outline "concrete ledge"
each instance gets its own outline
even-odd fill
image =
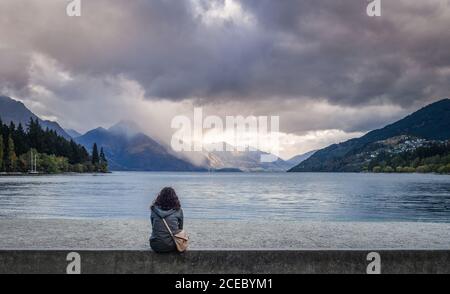
[[[404,250],[398,251],[394,250],[362,251],[352,250],[264,251],[192,251],[182,254],[157,254],[151,251],[110,250],[106,251],[86,250],[75,251],[43,250],[0,250],[0,274],[21,274],[48,273],[65,274],[68,266],[74,259],[68,257],[69,252],[77,252],[80,257],[81,273],[88,274],[123,274],[127,273],[140,274],[275,274],[343,273],[358,274],[365,274],[370,261],[366,260],[369,252],[378,252],[381,260],[381,272],[386,274],[399,273],[450,273],[450,250]]]

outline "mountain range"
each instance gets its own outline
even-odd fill
[[[427,106],[400,120],[381,129],[372,131],[361,137],[349,140],[339,144],[334,144],[318,151],[313,155],[290,170],[292,172],[362,172],[368,163],[381,152],[401,153],[406,151],[410,152],[425,145],[429,145],[434,142],[444,142],[450,139],[450,99],[444,99]]]
[[[196,171],[217,170],[268,171],[285,171],[299,162],[302,157],[297,158],[295,162],[291,161],[285,161],[279,158],[275,162],[265,163],[260,162],[261,155],[268,155],[261,151],[225,152],[204,152],[184,154],[173,152],[170,147],[158,142],[147,135],[132,121],[122,121],[107,129],[100,127],[82,134],[72,129],[63,129],[58,123],[41,119],[33,113],[21,102],[5,96],[0,96],[0,116],[4,122],[21,123],[25,128],[31,118],[39,120],[42,127],[54,130],[61,136],[67,139],[73,139],[78,143],[84,146],[87,150],[91,150],[94,143],[103,148],[109,161],[110,170],[157,171]]]
[[[81,136],[74,137],[76,142],[86,147],[92,146],[94,142],[103,147],[109,160],[111,170],[167,171],[233,171],[256,172],[268,171],[277,172],[284,172],[295,165],[293,162],[285,161],[280,158],[273,162],[263,163],[260,161],[262,155],[267,155],[269,154],[261,151],[216,151],[190,152],[184,153],[174,152],[170,147],[156,141],[144,134],[134,122],[130,121],[123,121],[107,129],[99,128],[92,130]],[[300,162],[304,155],[294,160]]]
[[[162,145],[141,132],[137,131],[134,125],[129,122],[122,121],[108,129],[100,128],[92,130],[81,136],[75,138],[76,142],[88,148],[95,143],[103,148],[108,160],[110,170],[147,171],[204,171],[205,169],[177,157],[172,154]]]
[[[261,162],[261,156],[270,154],[259,150],[251,150],[239,151],[234,149],[233,147],[226,143],[222,143],[224,151],[207,151],[199,152],[198,156],[203,158],[201,165],[209,169],[221,170],[225,169],[226,170],[236,168],[246,172],[263,172],[261,171],[280,172],[285,171],[295,165],[276,157],[276,161],[270,162]],[[225,151],[227,150],[235,150],[233,151]]]
[[[58,123],[51,121],[41,119],[29,110],[22,102],[18,101],[6,96],[0,96],[0,117],[4,123],[14,122],[15,125],[21,124],[25,129],[31,118],[38,119],[40,124],[44,129],[48,128],[55,131],[59,135],[67,139],[71,139],[71,137]]]

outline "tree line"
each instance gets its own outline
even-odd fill
[[[12,121],[9,125],[3,123],[0,117],[0,172],[27,172],[31,170],[36,166],[38,172],[49,173],[74,172],[108,172],[108,163],[103,148],[99,151],[95,143],[92,150],[91,156],[86,149],[72,140],[68,140],[57,134],[57,132],[48,128],[44,130],[41,126],[38,119],[31,118],[25,129],[20,122],[17,127]]]
[[[373,172],[380,172],[391,173],[395,172],[402,173],[411,173],[415,172],[422,173],[429,173],[450,174],[450,142],[446,141],[447,142],[434,142],[411,151],[399,153],[394,153],[382,152],[374,159],[369,164],[367,170]]]

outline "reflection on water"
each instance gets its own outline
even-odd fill
[[[275,173],[232,174],[222,173],[211,174],[205,173],[133,173],[129,172],[104,175],[86,175],[23,177],[0,177],[0,217],[9,218],[148,218],[148,207],[155,194],[164,186],[173,186],[178,192],[187,217],[198,219],[285,220],[362,221],[411,221],[450,222],[450,177],[434,175],[330,174],[302,173],[297,174]]]

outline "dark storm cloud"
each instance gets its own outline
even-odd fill
[[[446,49],[450,44],[450,18],[448,1],[382,1],[382,16],[378,18],[369,18],[365,12],[366,1],[287,1],[251,0],[243,2],[248,10],[253,11],[269,35],[276,36],[287,34],[300,49],[291,51],[275,46],[272,63],[277,70],[273,79],[281,78],[285,80],[285,87],[277,89],[288,95],[303,95],[313,97],[324,97],[337,104],[351,104],[366,103],[372,100],[387,100],[394,103],[407,104],[414,100],[432,96],[448,95],[449,83],[448,67],[450,63],[450,51]]]
[[[69,19],[64,13],[65,1],[2,0],[0,7],[0,45],[1,58],[17,62],[17,66],[10,65],[0,70],[2,86],[21,88],[27,84],[27,66],[22,63],[28,58],[17,57],[32,52],[46,55],[60,63],[64,69],[77,75],[96,76],[109,76],[120,75],[138,82],[144,88],[149,99],[160,98],[175,100],[194,98],[204,102],[235,100],[253,102],[266,99],[325,99],[335,105],[351,105],[388,103],[406,106],[418,101],[448,96],[450,85],[450,15],[449,0],[420,1],[382,1],[382,17],[369,18],[366,14],[367,0],[312,0],[302,1],[246,0],[240,2],[241,14],[232,13],[219,18],[217,14],[227,1],[191,1],[137,0],[133,1],[111,0],[95,0],[83,1],[83,16]],[[67,97],[82,95],[77,91],[73,94],[66,92]],[[2,47],[16,52],[9,55]]]

